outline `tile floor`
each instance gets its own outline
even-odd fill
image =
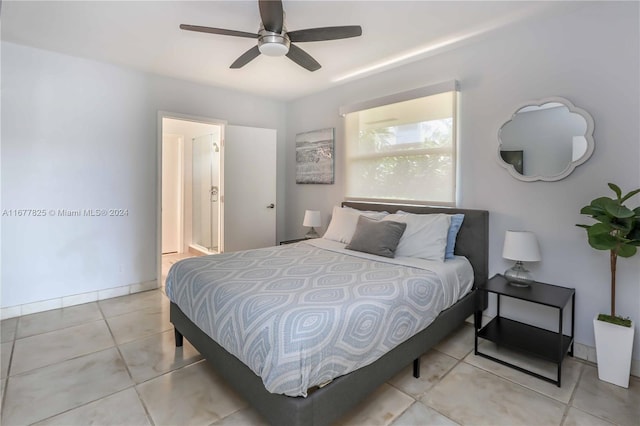
[[[2,425],[252,425],[265,423],[241,398],[235,394],[186,340],[183,348],[175,348],[172,327],[168,320],[168,299],[159,289],[142,293],[5,320],[1,324],[1,359]],[[598,381],[596,367],[571,358],[565,360],[562,389],[472,354],[473,328],[467,324],[423,357],[421,379],[413,379],[410,366],[378,389],[366,401],[339,421],[344,425],[613,425],[640,425],[640,379],[632,377],[629,390]],[[545,372],[549,366],[529,361],[529,367]],[[515,355],[501,350],[500,356],[514,359]],[[487,345],[485,351],[497,350]]]

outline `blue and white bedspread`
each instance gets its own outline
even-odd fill
[[[440,312],[453,304],[472,287],[473,271],[468,261],[461,257],[441,263],[409,258],[388,259],[344,249],[344,244],[318,239],[312,241],[253,250],[186,259],[173,264],[166,281],[167,295],[192,322],[261,377],[268,392],[293,396],[306,396],[309,389],[369,364],[429,325]]]

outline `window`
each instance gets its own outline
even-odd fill
[[[456,205],[456,132],[457,82],[449,82],[354,105],[340,108],[345,118],[347,191],[346,198],[354,200],[406,202],[416,204]]]

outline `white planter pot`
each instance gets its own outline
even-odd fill
[[[632,321],[631,327],[625,327],[598,320],[597,316],[593,319],[596,347],[598,372],[599,379],[628,389],[629,382],[635,325]]]

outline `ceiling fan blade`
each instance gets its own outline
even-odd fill
[[[258,34],[239,31],[231,30],[209,27],[181,24],[180,29],[191,31],[208,33],[221,35],[251,38],[257,39],[259,36]]]
[[[337,26],[335,27],[329,27],[306,29],[288,32],[287,34],[291,42],[307,42],[331,40],[342,39],[360,36],[362,35],[362,28],[359,26]]]
[[[268,31],[276,33],[281,33],[283,28],[283,8],[281,0],[259,0],[259,8],[262,21],[264,28]]]
[[[243,54],[238,58],[231,64],[230,68],[235,69],[242,67],[260,55],[260,50],[259,52],[258,46],[254,46],[254,47],[250,49]]]
[[[297,64],[306,69],[312,72],[317,70],[321,68],[321,66],[316,60],[303,50],[295,45],[291,44],[289,48],[289,52],[285,55]]]

